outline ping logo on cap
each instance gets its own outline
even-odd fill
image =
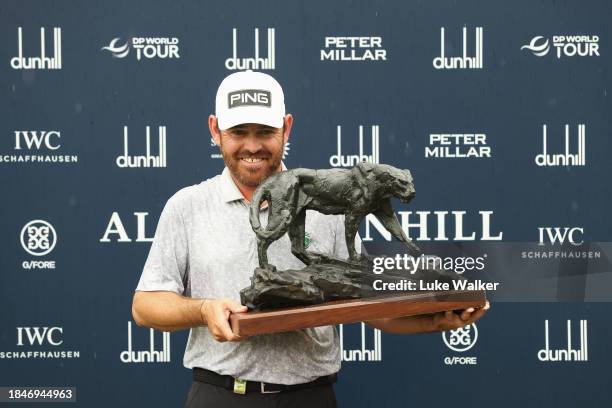
[[[228,108],[233,108],[243,106],[262,106],[271,107],[271,95],[270,91],[251,89],[245,89],[243,90],[233,91],[228,94]]]

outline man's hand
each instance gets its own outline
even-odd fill
[[[459,313],[449,311],[437,313],[432,316],[432,321],[436,331],[443,331],[452,330],[472,324],[483,316],[490,307],[488,300],[486,304],[483,308],[478,309],[470,308],[464,310]]]
[[[231,341],[239,341],[245,338],[233,333],[229,323],[229,317],[231,313],[247,312],[248,308],[230,299],[225,298],[223,299],[203,299],[200,310],[204,324],[206,324],[211,333],[215,339],[220,342]]]

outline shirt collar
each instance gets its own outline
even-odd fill
[[[244,200],[244,198],[231,176],[229,169],[225,167],[222,172],[220,182],[221,180],[221,192],[223,200],[227,203],[239,200]],[[281,167],[282,171],[286,171],[287,169],[283,162],[281,160]]]

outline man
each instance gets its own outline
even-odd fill
[[[283,90],[277,81],[267,74],[248,71],[230,74],[220,84],[216,98],[216,115],[210,115],[208,122],[212,137],[221,150],[226,167],[220,175],[193,186],[182,189],[169,199],[160,217],[154,240],[133,300],[133,318],[138,325],[169,331],[191,328],[183,364],[194,371],[194,381],[187,398],[186,407],[212,406],[217,407],[261,406],[334,407],[336,403],[332,385],[340,365],[339,337],[335,327],[330,326],[242,338],[232,332],[228,319],[231,313],[246,312],[247,308],[239,304],[239,291],[250,284],[249,279],[258,263],[256,238],[249,223],[249,205],[256,187],[267,177],[284,169],[281,159],[293,125],[293,116],[285,113]],[[370,326],[397,333],[427,332],[457,328],[476,321],[486,311],[467,309],[459,315],[450,312],[426,316],[369,321]],[[345,258],[348,256],[344,237],[342,216],[324,215],[310,210],[306,222],[311,250]],[[289,239],[286,235],[268,247],[269,261],[280,269],[302,268],[303,264],[291,254]],[[261,218],[266,223],[267,211],[262,207]]]

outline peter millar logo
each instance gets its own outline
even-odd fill
[[[337,154],[331,156],[329,162],[332,167],[352,167],[360,162],[365,161],[375,164],[380,163],[379,154],[379,125],[371,125],[371,154],[367,156],[364,152],[364,126],[360,125],[359,128],[359,153],[356,155],[342,155],[342,129],[339,124],[337,127]]]
[[[434,68],[439,69],[483,69],[483,27],[475,27],[474,53],[474,57],[468,57],[468,32],[466,27],[463,27],[463,52],[461,57],[447,57],[445,54],[445,28],[441,26],[440,33],[441,40],[440,45],[441,50],[439,57],[434,58],[433,63]]]
[[[232,57],[226,59],[225,66],[228,70],[245,70],[249,69],[254,70],[270,70],[275,69],[275,28],[267,28],[267,57],[263,58],[260,53],[259,46],[259,29],[255,27],[254,34],[254,57],[248,58],[238,58],[238,30],[233,27],[232,34],[232,41],[233,49]]]
[[[148,60],[153,59],[179,59],[179,39],[175,37],[134,37],[123,43],[119,37],[112,39],[108,46],[101,47],[101,50],[110,52],[114,58],[121,59],[127,57],[130,52],[130,48],[134,49],[134,53],[136,60],[141,61],[143,58]]]
[[[23,57],[23,34],[22,27],[18,27],[18,56],[12,58],[10,64],[13,69],[62,69],[62,51],[61,28],[57,27],[53,28],[53,57],[47,56],[46,39],[45,27],[40,27],[40,57]]]
[[[269,91],[252,89],[246,89],[230,92],[228,95],[228,108],[234,108],[242,106],[258,106],[271,107],[271,94]]]
[[[344,346],[344,325],[339,323],[340,348],[342,361],[382,361],[382,354],[381,331],[378,329],[373,329],[373,335],[371,343],[373,348],[368,349],[366,345],[366,326],[362,321],[360,324],[361,333],[360,331],[360,338],[361,346],[357,349],[345,349]]]
[[[444,342],[448,348],[456,352],[462,353],[471,349],[476,344],[478,337],[478,331],[476,325],[473,323],[463,327],[452,330],[442,332],[442,337]],[[444,360],[445,364],[450,365],[473,365],[477,364],[477,357],[467,357],[447,356]]]
[[[567,319],[567,325],[566,329],[567,333],[567,340],[566,347],[559,349],[551,349],[549,335],[549,321],[548,319],[544,321],[545,343],[544,349],[539,350],[537,354],[539,360],[544,362],[555,361],[579,361],[583,362],[588,361],[588,337],[587,320],[584,319],[579,321],[579,349],[572,349],[572,330],[571,321]]]
[[[487,145],[486,136],[484,133],[470,133],[468,134],[429,134],[429,146],[425,146],[425,158],[491,158],[491,147]]]
[[[543,124],[543,152],[535,157],[535,163],[539,166],[584,166],[586,162],[585,141],[586,141],[585,128],[585,124],[579,124],[577,128],[577,141],[576,146],[577,154],[570,154],[570,148],[569,125],[565,124],[565,152],[562,154],[549,154],[547,151],[547,125]]]
[[[545,57],[551,50],[551,42],[556,52],[553,52],[557,58],[580,56],[599,56],[599,37],[596,35],[562,35],[560,36],[554,36],[550,39],[540,36],[534,36],[528,44],[521,46],[521,50],[527,50],[532,52],[536,57]]]
[[[14,149],[16,154],[6,155],[0,155],[0,163],[75,163],[79,160],[77,155],[70,155],[56,154],[61,146],[60,140],[61,136],[60,131],[31,131],[23,130],[21,131],[14,131]],[[24,151],[31,154],[20,154]]]
[[[148,350],[139,350],[137,351],[133,350],[132,337],[132,328],[131,321],[128,321],[128,349],[120,353],[120,358],[123,363],[138,363],[151,362],[166,363],[170,362],[170,332],[162,332],[161,346],[161,350],[156,350],[155,339],[155,330],[151,328],[149,330],[149,346]]]
[[[118,156],[116,159],[117,166],[121,168],[147,168],[151,167],[156,168],[164,168],[167,166],[166,147],[166,126],[158,126],[158,155],[151,155],[151,131],[150,126],[146,126],[146,155],[128,155],[128,148],[129,143],[128,138],[128,127],[124,125],[123,132],[123,144],[124,150],[123,155]]]
[[[325,48],[320,50],[320,61],[387,61],[387,51],[382,48],[382,37],[325,37],[324,43]]]

